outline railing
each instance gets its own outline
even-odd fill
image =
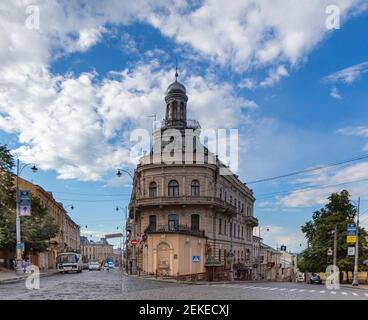
[[[221,199],[216,197],[196,196],[171,196],[173,197],[166,196],[161,197],[153,197],[139,198],[137,202],[138,202],[138,207],[152,206],[163,205],[196,205],[198,204],[215,206],[224,211],[230,211],[235,214],[239,212],[237,207]]]
[[[205,235],[205,230],[193,229],[185,225],[178,225],[174,226],[164,225],[158,225],[155,229],[153,226],[149,226],[145,229],[145,233],[149,234],[158,233],[174,233],[190,235],[204,237]]]
[[[168,121],[164,119],[160,122],[161,121],[156,121],[154,124],[154,131],[167,128],[171,126],[181,126],[190,129],[200,129],[201,127],[198,121],[196,120],[191,119],[183,120],[170,120]]]

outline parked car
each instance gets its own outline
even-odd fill
[[[322,284],[322,281],[319,275],[315,274],[311,274],[308,281],[309,284]]]
[[[83,263],[83,270],[88,270],[89,268],[89,263]]]
[[[92,271],[95,270],[100,271],[101,269],[101,267],[99,263],[97,262],[90,262],[89,265],[88,269],[90,270],[88,271]]]

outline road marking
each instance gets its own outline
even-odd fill
[[[325,293],[326,291],[325,290],[321,290],[320,293]]]
[[[288,291],[292,292],[298,290],[294,288],[295,289],[291,289]]]
[[[309,290],[310,293],[312,293],[316,291],[317,290]]]
[[[281,288],[280,291],[285,291],[287,289],[285,288]]]
[[[299,289],[299,292],[304,292],[306,290],[304,289]]]
[[[330,294],[336,294],[336,292],[335,291],[331,291]]]
[[[341,292],[342,295],[347,295],[347,293],[345,292]]]
[[[277,290],[279,288],[272,288],[269,290]]]
[[[368,293],[364,293],[366,294],[364,295],[368,297]]]
[[[360,295],[354,292],[351,293],[355,296],[359,296]]]

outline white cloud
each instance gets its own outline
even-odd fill
[[[309,174],[308,174],[302,179],[295,180],[298,182],[304,182],[305,186],[295,190],[279,199],[278,204],[287,207],[308,207],[316,205],[323,205],[327,203],[327,198],[334,192],[339,192],[343,189],[347,189],[354,198],[368,196],[368,161],[355,164],[349,165],[341,169],[331,168]]]
[[[102,36],[102,32],[105,30],[102,28],[98,29],[94,28],[89,28],[91,29],[83,29],[79,31],[79,38],[77,42],[77,46],[79,47],[81,51],[85,51],[86,50],[90,47],[94,45],[99,41]]]
[[[288,62],[292,64],[296,64],[323,39],[328,32],[325,23],[327,16],[325,12],[326,7],[332,3],[328,0],[311,1],[279,0],[246,0],[241,1],[209,0],[198,3],[193,11],[188,3],[180,1],[171,4],[167,10],[157,11],[146,19],[165,35],[174,38],[178,43],[187,44],[203,55],[223,65],[232,65],[238,70],[245,70],[250,66],[263,66],[269,64],[273,65]],[[358,0],[337,0],[333,3],[339,7],[341,15],[343,21],[365,2]]]
[[[249,90],[255,89],[257,85],[256,86],[256,81],[253,79],[250,78],[246,78],[244,79],[239,83],[239,87],[242,88],[251,89]]]
[[[285,66],[283,65],[279,65],[275,70],[271,70],[269,73],[267,78],[263,80],[260,84],[261,87],[268,87],[272,86],[280,81],[282,77],[287,77],[289,74]]]
[[[339,82],[347,84],[351,84],[352,83],[361,77],[362,74],[368,72],[368,61],[358,64],[354,65],[336,72],[326,77],[325,80],[329,82]]]
[[[337,133],[348,136],[353,136],[368,137],[368,127],[360,126],[356,126],[358,127],[348,127],[337,130]]]
[[[338,100],[342,99],[342,97],[338,89],[339,88],[334,87],[331,89],[330,96],[334,98],[334,99],[338,99]]]

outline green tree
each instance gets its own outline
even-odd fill
[[[15,190],[12,176],[10,173],[14,167],[14,161],[9,149],[8,149],[6,145],[0,145],[0,249],[6,241],[8,235],[8,231],[7,227],[9,218],[11,214],[15,212]]]
[[[16,239],[16,226],[15,221],[16,217],[15,202],[15,194],[14,177],[11,173],[14,166],[14,161],[12,156],[6,146],[0,146],[0,172],[1,176],[0,185],[0,248],[5,254],[9,260],[13,258],[15,253]],[[42,206],[38,198],[31,197],[31,207],[32,215],[29,217],[21,217],[21,236],[22,240],[25,244],[25,254],[41,252],[47,249],[48,245],[48,240],[56,236],[58,230],[58,226],[48,211],[47,207]]]
[[[334,236],[332,231],[337,228],[337,265],[341,271],[353,271],[354,267],[354,257],[347,256],[347,245],[346,240],[348,223],[354,223],[357,212],[357,208],[350,200],[350,196],[348,190],[343,190],[339,193],[334,193],[329,197],[329,201],[324,207],[314,212],[311,220],[304,224],[301,228],[309,244],[308,248],[302,252],[298,260],[298,266],[301,271],[316,272],[324,272],[327,266],[333,263],[332,256],[326,255],[329,248],[333,249]],[[363,228],[359,228],[359,242],[360,246],[359,255],[359,264],[362,265],[363,261],[367,258],[368,254],[365,237],[367,234]]]

